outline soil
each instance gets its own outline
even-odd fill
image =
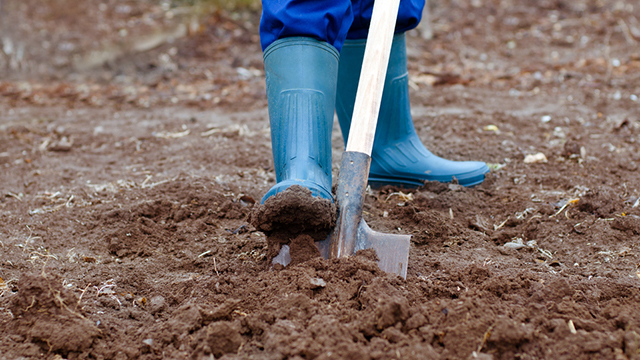
[[[435,154],[454,160],[472,159],[489,162],[492,170],[483,185],[468,189],[455,184],[428,183],[416,190],[386,188],[368,191],[363,217],[375,231],[413,235],[406,280],[380,272],[370,251],[342,260],[309,256],[284,268],[271,266],[269,245],[264,234],[248,222],[257,200],[274,184],[261,53],[257,36],[258,10],[219,10],[192,17],[184,7],[150,1],[7,1],[3,8],[3,47],[0,57],[0,218],[0,359],[98,359],[215,358],[242,359],[640,359],[640,281],[638,242],[640,238],[640,106],[640,5],[623,1],[443,1],[432,4],[433,40],[424,40],[416,30],[408,34],[412,111],[419,136]],[[336,124],[333,134],[334,182],[344,144]],[[164,34],[184,23],[189,29],[148,46],[149,34]],[[308,255],[309,237],[293,240]]]
[[[309,189],[297,185],[293,185],[282,192],[265,200],[264,204],[256,204],[248,219],[249,223],[257,230],[265,233],[268,247],[267,260],[271,260],[280,253],[282,244],[291,247],[290,255],[292,264],[303,262],[314,256],[320,256],[320,252],[313,242],[325,240],[335,226],[337,217],[337,207],[331,200],[314,197]]]

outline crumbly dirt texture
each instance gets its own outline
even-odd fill
[[[257,200],[275,183],[261,53],[258,38],[258,10],[191,12],[190,2],[122,1],[4,1],[0,59],[0,310],[0,359],[504,359],[640,359],[640,276],[638,271],[640,230],[640,5],[629,1],[541,1],[469,0],[432,2],[432,40],[412,30],[407,37],[412,112],[419,136],[433,153],[453,160],[483,160],[493,168],[483,185],[469,189],[453,184],[428,183],[416,190],[385,188],[368,192],[363,214],[369,226],[378,231],[413,235],[406,280],[380,272],[370,251],[348,259],[321,260],[309,246],[316,234],[298,234],[287,238],[300,261],[281,270],[270,267],[270,247],[264,233],[248,222]],[[344,144],[336,123],[332,140],[334,181]]]
[[[282,245],[287,244],[291,246],[292,263],[301,262],[315,255],[320,255],[313,242],[324,240],[335,226],[337,217],[337,206],[329,200],[317,197],[313,197],[310,190],[301,186],[295,185],[269,198],[262,204],[256,204],[249,217],[249,223],[266,235],[269,249],[267,258],[272,258],[278,254]]]

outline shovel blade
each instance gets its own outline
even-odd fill
[[[362,218],[364,200],[371,158],[368,154],[347,151],[343,153],[337,192],[338,216],[335,228],[326,240],[316,243],[323,258],[336,258],[354,255],[357,250],[374,249],[379,260],[378,264],[381,270],[399,275],[406,279],[407,267],[411,236],[381,233],[372,230]]]
[[[396,274],[406,279],[411,236],[377,232],[371,229],[364,220],[361,220],[357,227],[355,247],[353,253],[347,255],[354,255],[357,250],[374,249],[378,258],[378,265],[380,269],[386,272]],[[331,257],[331,235],[326,239],[315,244],[319,248],[321,255],[325,258]]]
[[[358,227],[355,251],[367,249],[374,249],[378,258],[378,265],[381,270],[390,273],[394,273],[406,279],[411,235],[406,235],[392,234],[377,232],[371,229],[364,220],[361,220]]]

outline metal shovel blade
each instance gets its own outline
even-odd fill
[[[401,235],[376,232],[369,227],[364,220],[361,220],[357,228],[357,234],[355,251],[372,248],[374,249],[379,259],[378,264],[379,268],[385,272],[394,273],[406,279],[411,235]]]
[[[343,153],[337,193],[338,217],[335,228],[327,240],[317,243],[321,253],[325,258],[351,256],[358,250],[374,249],[379,259],[378,264],[381,270],[399,275],[406,279],[409,249],[411,236],[381,233],[372,230],[362,218],[364,199],[371,159],[369,155],[358,152],[347,151]]]

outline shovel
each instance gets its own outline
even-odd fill
[[[374,4],[369,34],[365,50],[363,62],[346,149],[342,156],[337,193],[338,219],[335,228],[327,240],[317,243],[323,257],[342,257],[354,255],[356,251],[373,248],[379,258],[378,265],[381,270],[399,275],[406,279],[409,249],[411,236],[381,233],[372,230],[362,218],[364,199],[368,178],[375,132],[398,10],[400,0],[376,0]]]

